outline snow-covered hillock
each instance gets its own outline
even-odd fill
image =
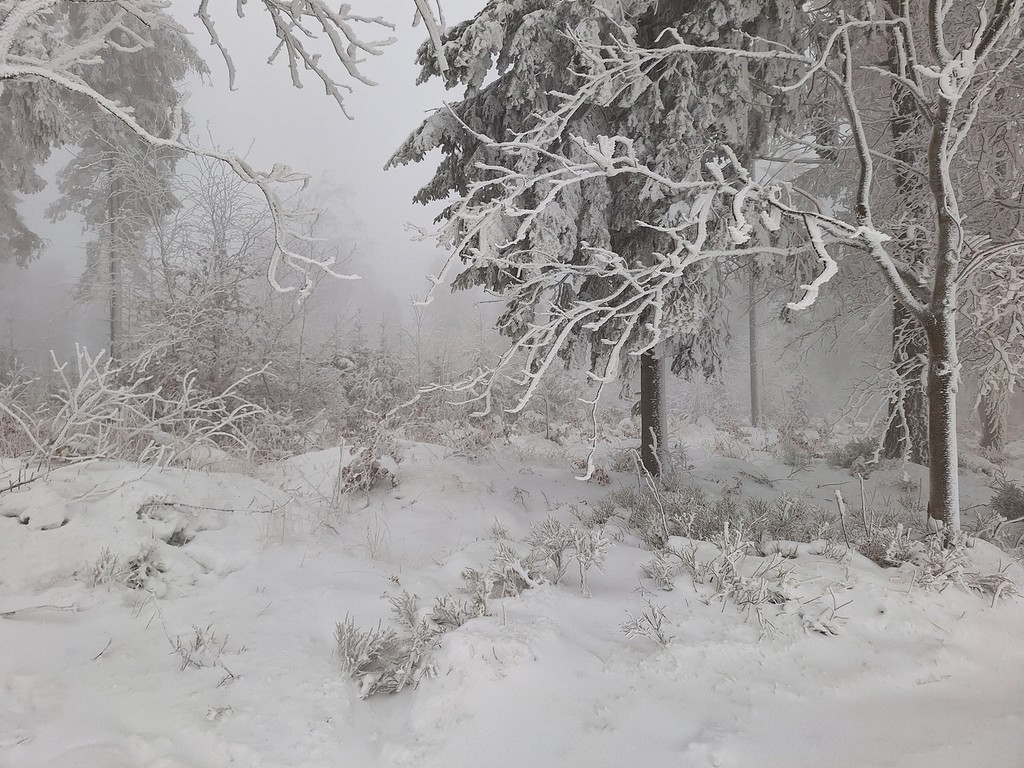
[[[260,467],[255,476],[99,462],[64,467],[0,495],[0,766],[7,768],[250,768],[535,766],[953,766],[1018,765],[1024,750],[1024,602],[1016,593],[1024,575],[1013,555],[977,538],[947,550],[916,534],[897,539],[886,567],[854,550],[869,532],[894,538],[886,513],[913,484],[900,469],[875,471],[865,481],[820,461],[795,473],[766,451],[718,456],[715,436],[692,434],[676,491],[646,496],[643,482],[614,449],[597,457],[603,473],[585,484],[574,479],[580,456],[544,440],[517,438],[472,461],[422,442],[400,444],[401,464],[387,464],[389,477],[370,492],[345,486],[353,451],[332,449]],[[338,643],[376,632],[398,638],[352,672]],[[831,515],[818,537],[786,517],[796,504]],[[986,499],[985,476],[966,473],[967,498]],[[385,676],[398,674],[400,694],[367,696]],[[837,487],[849,509],[840,527],[834,512]],[[19,464],[6,459],[2,471],[15,478]]]

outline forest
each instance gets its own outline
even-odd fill
[[[243,768],[351,766],[897,766],[1013,766],[1024,760],[1024,26],[1024,0],[352,0],[0,0],[0,766],[7,768]]]

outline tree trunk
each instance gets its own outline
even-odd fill
[[[1005,444],[1005,412],[1002,393],[995,391],[986,391],[980,398],[978,409],[982,430],[981,438],[979,444],[981,448],[990,449],[996,451],[1001,451]]]
[[[112,361],[121,360],[121,346],[123,342],[121,333],[123,314],[121,296],[121,269],[122,265],[120,235],[117,219],[119,215],[117,180],[111,177],[108,202],[109,269],[108,274],[110,296],[109,303],[109,354]]]
[[[960,512],[956,418],[956,401],[960,372],[956,332],[958,277],[963,231],[958,211],[948,152],[956,101],[943,95],[941,89],[928,149],[929,186],[935,204],[936,242],[932,286],[927,318],[923,320],[928,338],[929,478],[929,515],[943,521],[953,532],[960,529]]]
[[[958,386],[959,366],[955,333],[955,315],[951,310],[939,314],[928,328],[929,364],[927,389],[929,406],[929,494],[928,513],[934,519],[943,521],[951,530],[960,529],[958,461],[958,447],[956,429],[956,397]]]
[[[667,430],[667,412],[665,396],[665,377],[664,342],[653,349],[641,355],[640,370],[641,462],[644,469],[654,477],[660,477],[665,466]]]
[[[900,397],[889,405],[889,419],[882,450],[883,457],[905,460],[924,465],[929,463],[927,398],[924,390],[925,366],[923,360],[928,350],[928,342],[920,322],[896,300],[893,311],[892,352],[892,370],[900,375]],[[911,92],[894,80],[892,86],[892,116],[890,127],[894,145],[893,154],[900,163],[895,165],[896,213],[909,213],[912,220],[926,221],[930,215],[919,204],[909,211],[908,201],[920,200],[921,188],[917,175],[910,172],[919,156],[919,150],[913,139],[918,118],[917,105]],[[903,256],[914,272],[920,272],[924,254],[918,243],[912,239],[904,246],[911,251]],[[900,52],[890,44],[889,59],[892,71],[899,71]],[[888,0],[890,11],[897,17],[901,12],[901,0]]]
[[[889,424],[884,437],[882,456],[888,458],[906,460],[923,465],[929,465],[928,407],[924,385],[925,369],[923,359],[928,352],[928,343],[920,323],[900,304],[896,302],[893,313],[894,323],[892,340],[893,344],[892,369],[900,372],[900,397],[889,405]]]
[[[759,358],[760,354],[757,311],[757,297],[756,293],[759,271],[755,262],[751,268],[748,286],[748,319],[749,345],[749,371],[750,413],[751,425],[756,428],[760,427],[762,421],[759,380],[760,376]]]

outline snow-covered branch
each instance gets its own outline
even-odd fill
[[[396,39],[392,36],[377,40],[365,39],[360,30],[370,28],[393,30],[395,25],[381,16],[364,16],[353,13],[350,5],[342,4],[338,10],[327,0],[259,0],[259,6],[269,14],[278,44],[269,59],[272,63],[282,52],[286,57],[293,86],[302,88],[301,70],[311,71],[322,84],[327,95],[334,99],[345,115],[350,117],[345,104],[345,94],[354,90],[342,77],[370,86],[376,83],[361,69],[368,56],[380,56]],[[443,23],[439,7],[436,15],[427,0],[413,0],[416,20],[424,23],[442,73],[448,66],[440,44]],[[236,69],[228,48],[223,44],[210,11],[210,0],[200,0],[196,16],[200,19],[225,62],[231,88],[235,87]],[[326,59],[315,46],[322,37],[327,39],[330,54]],[[331,71],[330,64],[340,64],[344,77]],[[236,8],[238,16],[245,16],[244,2],[238,2]]]

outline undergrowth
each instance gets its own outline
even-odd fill
[[[614,517],[621,517],[656,556],[643,567],[644,575],[662,590],[673,590],[678,574],[687,573],[703,594],[727,600],[745,609],[792,600],[786,560],[796,557],[800,544],[814,544],[818,553],[839,560],[855,551],[882,567],[910,566],[915,569],[914,583],[940,589],[950,584],[997,599],[1017,593],[1014,583],[1003,573],[981,574],[973,568],[969,550],[974,539],[967,534],[942,531],[927,534],[919,529],[917,511],[903,504],[874,508],[863,499],[859,509],[849,510],[838,494],[837,512],[824,509],[801,498],[784,494],[770,500],[743,496],[737,487],[727,489],[720,498],[712,498],[703,488],[692,486],[673,490],[624,488],[615,491],[594,507],[592,519],[606,523]],[[999,517],[1000,522],[987,524],[996,534],[1005,518]],[[1001,491],[1002,497],[1012,499],[1013,489]]]
[[[602,529],[562,523],[552,517],[534,525],[521,542],[513,542],[499,524],[494,527],[491,558],[481,569],[468,568],[463,572],[464,596],[446,595],[437,598],[429,614],[420,610],[418,598],[406,591],[389,597],[392,627],[380,622],[369,629],[359,628],[349,614],[338,624],[334,633],[342,672],[359,683],[362,699],[380,693],[397,693],[433,674],[432,655],[446,632],[456,630],[469,620],[488,614],[490,599],[518,596],[525,590],[545,584],[556,585],[571,572],[577,577],[581,592],[588,594],[587,574],[603,562],[609,543]]]

